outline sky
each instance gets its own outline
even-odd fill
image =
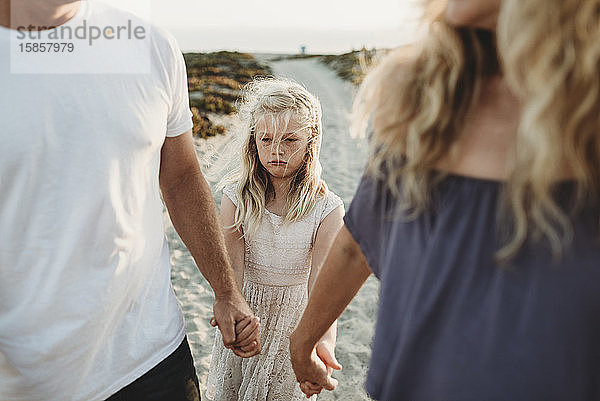
[[[304,0],[298,1],[276,0],[102,0],[116,6],[137,13],[166,28],[173,33],[184,51],[238,50],[251,52],[296,53],[304,45],[308,53],[341,53],[364,47],[393,47],[413,41],[417,34],[418,10],[418,0]]]

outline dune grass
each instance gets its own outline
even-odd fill
[[[216,125],[211,122],[209,115],[213,114],[228,115],[236,112],[235,104],[241,93],[241,88],[256,76],[263,76],[270,75],[271,71],[269,67],[259,62],[250,54],[224,51],[210,53],[184,53],[188,77],[188,89],[190,93],[190,104],[193,115],[194,127],[193,132],[195,136],[204,137],[214,136],[225,133],[225,127],[221,125]]]
[[[339,77],[352,83],[355,85],[359,85],[380,55],[387,51],[374,49],[370,50],[364,48],[361,50],[338,55],[325,55],[320,57],[320,61],[328,66],[335,71]]]

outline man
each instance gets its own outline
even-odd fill
[[[183,318],[170,283],[169,255],[162,220],[161,191],[173,224],[215,292],[214,315],[226,345],[242,357],[260,353],[257,321],[237,288],[226,253],[213,199],[199,168],[193,148],[184,61],[175,41],[161,29],[139,29],[117,46],[114,37],[119,27],[144,26],[139,18],[95,1],[51,0],[14,1],[0,0],[0,306],[0,400],[9,400],[191,400],[199,399],[198,382],[185,336]],[[59,27],[68,33],[82,26],[105,35],[103,43],[56,37]],[[74,44],[51,56],[40,52],[43,42]],[[67,74],[31,73],[31,69],[58,67],[77,73]],[[101,67],[118,66],[112,73],[99,73]]]

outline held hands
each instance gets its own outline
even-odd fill
[[[243,297],[239,292],[235,292],[233,295],[225,297],[217,297],[214,302],[213,309],[214,316],[210,322],[213,327],[218,326],[222,335],[224,346],[232,350],[237,355],[245,358],[254,356],[260,353],[261,349],[259,334],[259,318],[254,316]]]
[[[302,349],[299,343],[295,338],[293,334],[290,338],[290,352],[292,364],[297,380],[300,384],[301,390],[306,394],[307,398],[315,394],[319,394],[323,389],[330,390],[335,389],[338,383],[337,380],[331,377],[333,370],[341,370],[342,366],[338,362],[335,357],[334,346],[325,341],[319,341],[315,347],[311,350]]]

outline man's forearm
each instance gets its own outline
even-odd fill
[[[217,216],[217,209],[208,185],[200,171],[196,173],[191,173],[174,185],[163,189],[163,198],[173,224],[176,230],[193,257],[201,272],[208,281],[213,289],[216,297],[224,296],[236,290],[235,278],[225,248],[224,237]]]

